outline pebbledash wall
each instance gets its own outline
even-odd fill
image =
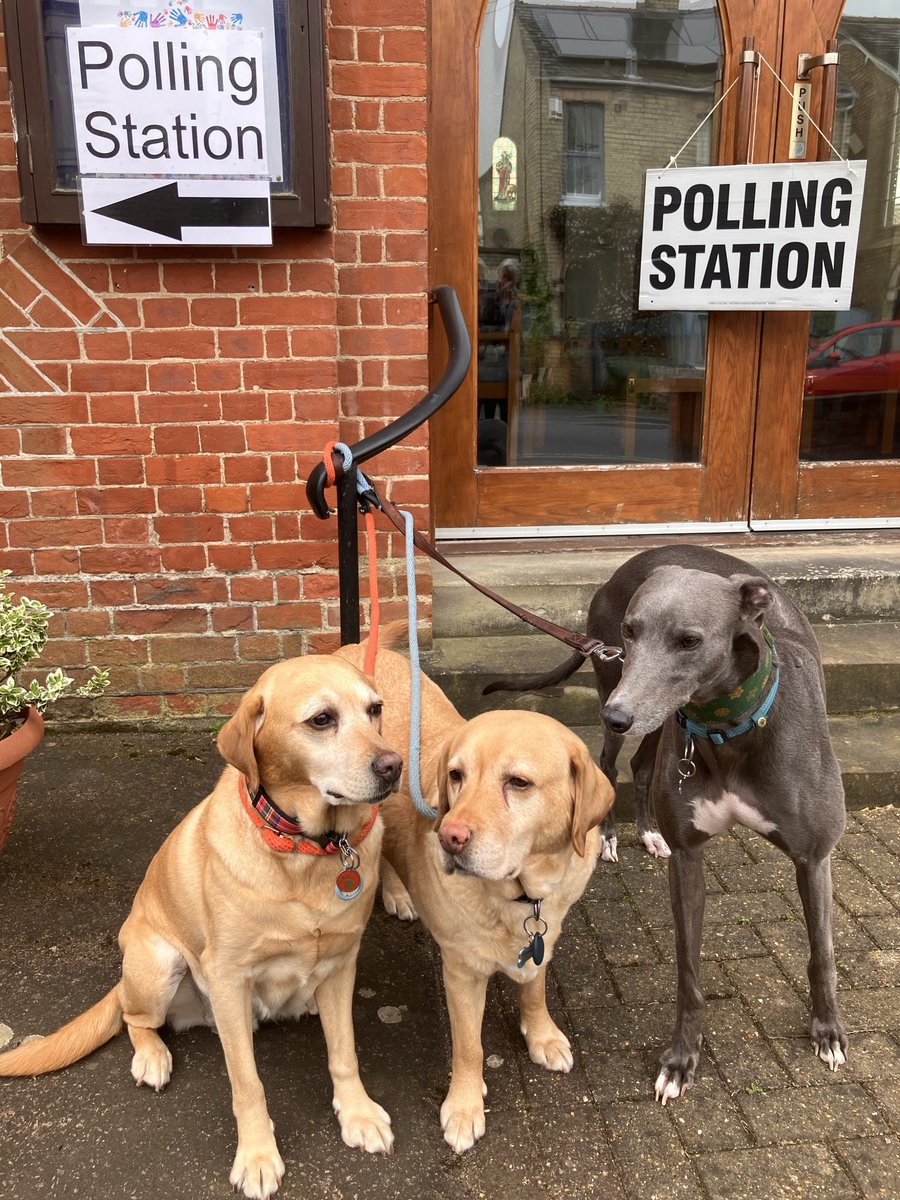
[[[222,252],[84,247],[78,230],[22,225],[4,46],[0,39],[0,565],[11,569],[13,589],[42,600],[53,609],[52,636],[42,660],[80,678],[91,663],[110,670],[112,686],[98,701],[69,701],[62,713],[70,719],[212,718],[232,711],[242,690],[276,659],[338,645],[336,523],[318,521],[306,508],[304,481],[329,438],[356,441],[412,405],[427,389],[426,0],[332,0],[327,15],[333,225],[325,231],[275,230],[273,247]],[[426,428],[367,467],[427,528],[429,495]],[[402,545],[381,531],[383,617],[405,613]],[[417,590],[427,612],[431,575],[423,566]]]

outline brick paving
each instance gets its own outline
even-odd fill
[[[502,978],[491,983],[484,1029],[488,1099],[487,1135],[474,1151],[458,1158],[442,1142],[437,1115],[447,1082],[449,1037],[436,950],[421,926],[404,926],[377,910],[363,943],[357,980],[356,1029],[366,1087],[392,1113],[397,1145],[392,1159],[375,1159],[344,1148],[331,1112],[324,1046],[317,1020],[261,1027],[256,1056],[288,1171],[280,1194],[288,1200],[380,1200],[401,1196],[505,1200],[704,1198],[708,1200],[835,1200],[900,1196],[900,807],[852,811],[834,862],[837,958],[843,1011],[851,1041],[849,1063],[833,1074],[813,1057],[806,1034],[805,932],[790,863],[758,837],[741,830],[713,842],[707,854],[708,901],[704,943],[704,984],[708,998],[707,1037],[699,1081],[683,1100],[663,1109],[651,1100],[656,1061],[673,1021],[674,965],[665,866],[645,856],[628,825],[621,830],[619,865],[599,864],[587,894],[571,914],[551,972],[551,1011],[576,1045],[576,1066],[569,1076],[553,1075],[529,1063],[518,1031],[514,989]],[[16,1037],[51,1029],[98,998],[117,976],[115,936],[142,873],[166,832],[207,789],[219,768],[210,738],[203,734],[133,735],[51,734],[28,765],[12,838],[0,861],[0,1020]],[[228,1197],[233,1127],[221,1049],[208,1030],[168,1036],[177,1062],[172,1084],[159,1098],[131,1084],[127,1038],[118,1038],[90,1059],[52,1077],[0,1083],[0,1199]],[[399,1010],[400,1021],[384,1023],[386,1006]]]

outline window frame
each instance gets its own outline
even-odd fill
[[[4,0],[5,33],[23,222],[34,224],[81,224],[79,192],[58,187],[46,61],[41,0]],[[303,227],[328,226],[331,222],[330,177],[328,154],[325,47],[323,5],[317,0],[290,0],[287,10],[290,116],[292,132],[290,179],[310,184],[299,193],[277,193],[272,196],[272,226]]]
[[[605,159],[603,139],[605,138],[605,106],[602,101],[585,99],[568,99],[564,97],[563,126],[564,130],[563,151],[563,183],[561,204],[571,206],[597,207],[604,203],[605,170]],[[578,150],[569,147],[569,111],[575,107],[583,109],[598,109],[600,116],[600,145],[598,151]],[[569,164],[574,160],[587,161],[599,158],[599,192],[573,192],[568,190],[569,174]]]

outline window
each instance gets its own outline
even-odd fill
[[[871,358],[881,354],[884,326],[875,326],[867,330],[854,332],[839,340],[835,344],[835,349],[840,354],[842,362]]]
[[[91,12],[104,9],[100,0],[34,0],[5,0],[6,36],[24,220],[33,223],[79,223],[80,217],[74,126],[66,49],[66,30],[70,25],[92,24]],[[275,225],[316,226],[330,223],[325,94],[324,30],[321,5],[315,0],[255,0],[244,7],[246,28],[252,28],[252,10],[265,11],[274,24],[277,85],[271,92],[281,99],[276,119],[281,142],[281,177],[272,181],[272,220]],[[153,13],[171,14],[188,6],[151,1],[147,6],[151,21]],[[203,11],[201,1],[192,6],[195,17]],[[140,21],[148,16],[143,9],[132,14]],[[110,14],[118,15],[118,5],[110,4]],[[227,6],[216,5],[217,14]]]
[[[604,117],[602,104],[594,103],[568,102],[565,107],[564,202],[572,204],[599,204],[602,198],[603,176],[603,139]]]

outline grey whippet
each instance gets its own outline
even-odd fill
[[[789,856],[794,865],[810,943],[811,1034],[814,1052],[834,1070],[846,1060],[847,1044],[836,999],[830,855],[844,828],[845,812],[842,782],[828,734],[823,673],[816,640],[807,620],[778,585],[743,560],[703,547],[683,546],[648,550],[625,563],[592,599],[587,632],[611,643],[621,631],[625,665],[595,663],[606,730],[601,766],[615,783],[615,760],[627,732],[644,736],[634,762],[636,804],[642,837],[650,831],[650,802],[665,842],[655,853],[670,853],[669,884],[675,924],[678,983],[675,1028],[670,1045],[661,1056],[655,1096],[663,1102],[679,1097],[694,1080],[700,1053],[705,1002],[700,985],[700,951],[705,895],[702,849],[711,836],[739,823],[755,830]],[[576,669],[580,654],[543,677],[500,683],[520,690],[557,682]]]

